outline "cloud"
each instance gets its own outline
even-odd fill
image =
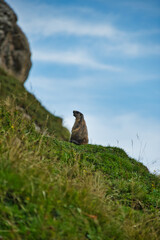
[[[120,38],[124,33],[109,23],[109,18],[107,18],[107,22],[101,22],[103,21],[98,22],[95,20],[98,14],[102,15],[93,8],[88,8],[79,6],[60,6],[41,3],[37,6],[34,2],[24,2],[23,4],[18,0],[14,4],[9,0],[11,6],[15,6],[16,10],[20,16],[20,23],[28,34],[43,36],[52,36],[56,34],[68,34],[78,36],[102,37],[109,38]],[[106,13],[105,18],[106,20]]]
[[[160,45],[158,44],[149,44],[147,45],[139,43],[129,42],[130,41],[126,42],[124,41],[119,44],[116,43],[111,45],[109,44],[108,43],[105,47],[105,51],[106,49],[107,54],[113,54],[113,53],[117,54],[118,53],[122,55],[120,56],[125,55],[131,57],[140,57],[156,55],[159,56],[160,54]]]
[[[55,18],[54,17],[50,17],[48,18],[47,16],[43,18],[36,18],[36,16],[32,22],[25,23],[25,28],[28,32],[33,34],[33,35],[37,34],[47,36],[51,36],[57,34],[67,34],[79,36],[100,37],[102,37],[112,39],[120,38],[126,34],[117,29],[109,24],[102,24],[104,23],[97,24],[93,22],[83,21],[82,18],[79,22],[76,18],[68,18],[64,16]]]
[[[56,35],[71,36],[76,36],[80,38],[90,38],[92,42],[90,46],[96,51],[103,48],[103,46],[106,46],[106,54],[118,53],[122,55],[122,56],[141,57],[155,55],[160,55],[160,45],[151,43],[150,44],[146,43],[145,36],[148,38],[156,34],[159,35],[160,33],[160,29],[156,29],[144,30],[144,29],[133,32],[129,31],[123,31],[112,25],[108,23],[101,22],[96,24],[94,21],[79,19],[81,20],[77,20],[76,17],[69,17],[65,16],[61,17],[47,17],[49,16],[35,18],[30,21],[26,22],[24,27],[28,33],[34,36],[38,36],[38,38],[43,37],[51,37]],[[98,38],[99,44],[95,44],[95,39],[93,38]]]
[[[33,51],[33,60],[36,61],[48,62],[60,64],[74,65],[86,68],[98,69],[103,70],[113,71],[118,72],[123,70],[119,67],[114,66],[112,65],[101,63],[97,61],[86,52],[82,51],[71,51],[55,52],[57,51],[52,52],[48,52],[36,51],[37,50]]]
[[[113,24],[109,17],[107,18],[101,13],[96,13],[94,8],[71,7],[57,6],[42,3],[37,6],[34,2],[26,2],[25,1],[23,5],[20,1],[16,1],[15,5],[19,6],[19,12],[21,16],[20,20],[23,28],[30,37],[31,41],[35,40],[41,42],[43,38],[50,38],[54,36],[63,37],[69,36],[73,37],[74,36],[78,37],[77,47],[81,48],[84,42],[79,39],[86,39],[90,38],[90,43],[89,48],[98,53],[103,51],[108,55],[115,57],[121,57],[125,56],[132,57],[159,56],[160,54],[160,45],[152,42],[149,45],[147,40],[155,34],[160,35],[160,29],[150,27],[150,29],[133,30],[127,31],[119,27],[119,22]],[[127,1],[121,2],[122,6],[138,9],[151,9],[151,6],[143,1],[139,2],[131,3]],[[87,64],[88,63],[93,66],[95,63],[92,62],[87,60]],[[99,68],[105,69],[107,67],[100,64]],[[103,17],[97,18],[96,14],[99,14]],[[20,9],[25,7],[25,12]],[[152,6],[153,10],[155,10],[155,6]],[[76,62],[81,60],[75,59]],[[99,19],[97,22],[96,19]],[[73,43],[76,44],[76,41]],[[53,62],[53,56],[52,59]]]

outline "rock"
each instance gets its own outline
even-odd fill
[[[25,35],[17,24],[17,17],[15,13],[14,12],[4,0],[0,0],[0,67],[7,71],[10,74],[14,76],[19,79],[20,82],[25,82],[28,76],[31,66],[31,54],[28,41]]]

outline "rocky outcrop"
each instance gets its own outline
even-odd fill
[[[13,10],[12,10],[4,0],[0,0],[0,67],[4,69],[10,74],[11,74],[17,78],[18,78],[20,82],[24,82],[27,78],[31,67],[31,54],[28,41],[26,37],[20,28],[17,24],[17,17]]]

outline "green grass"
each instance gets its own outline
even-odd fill
[[[48,129],[49,134],[45,134],[45,125],[42,126],[42,132],[36,132],[34,124],[37,112],[35,113],[35,117],[30,122],[25,118],[23,113],[15,107],[20,104],[20,100],[23,93],[27,91],[18,83],[12,77],[8,77],[5,73],[1,73],[1,91],[3,88],[3,97],[1,94],[0,109],[0,238],[7,240],[85,240],[160,240],[160,181],[159,177],[149,173],[148,169],[141,163],[129,157],[122,149],[114,147],[104,147],[96,145],[83,145],[79,146],[58,139],[59,138],[63,139],[59,134],[57,138],[55,132]],[[32,113],[28,104],[33,102],[34,97],[28,93],[28,97],[21,103],[25,109]],[[62,125],[61,127],[61,136],[64,136]],[[12,85],[17,84],[14,89]],[[11,90],[10,95],[7,89]]]
[[[55,239],[59,240],[86,239],[96,240],[101,239],[107,240],[114,239],[160,239],[160,216],[159,212],[160,206],[160,185],[159,178],[154,175],[150,174],[145,166],[133,159],[129,158],[125,152],[121,149],[113,147],[104,147],[95,145],[77,146],[68,142],[58,140],[53,136],[46,136],[36,131],[33,122],[30,122],[24,118],[22,113],[16,109],[14,104],[11,99],[7,99],[5,102],[1,102],[0,107],[0,203],[0,235],[5,239]]]
[[[63,140],[68,140],[69,138],[69,132],[62,124],[62,118],[55,116],[48,112],[34,96],[34,95],[30,93],[24,88],[23,84],[18,81],[18,80],[11,76],[8,76],[0,67],[0,98],[1,100],[6,98],[6,96],[8,97],[12,97],[13,100],[17,106],[23,109],[24,109],[25,113],[28,114],[41,129],[47,128],[47,130],[50,134],[54,134],[56,138]]]

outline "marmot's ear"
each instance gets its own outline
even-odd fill
[[[85,116],[81,113],[80,117],[81,115],[81,119],[85,118],[83,117]]]

